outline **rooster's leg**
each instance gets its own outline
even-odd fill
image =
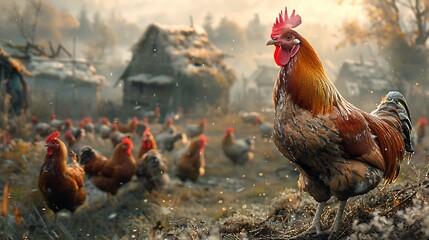
[[[312,224],[306,231],[299,235],[305,235],[314,233],[319,234],[321,233],[321,215],[326,204],[326,202],[319,202],[317,206],[316,212],[312,222]]]
[[[340,201],[338,210],[333,225],[331,229],[331,233],[334,233],[338,231],[342,223],[342,218],[347,201],[347,200],[343,201]]]

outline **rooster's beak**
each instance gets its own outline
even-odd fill
[[[274,45],[274,40],[272,39],[270,39],[266,42],[266,46],[273,45]]]

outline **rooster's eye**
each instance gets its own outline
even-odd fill
[[[288,41],[292,39],[292,35],[288,35],[284,38],[286,38],[287,41],[288,39]]]

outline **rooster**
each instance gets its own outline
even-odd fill
[[[254,139],[250,137],[243,139],[235,139],[234,129],[230,127],[226,129],[224,137],[221,144],[222,145],[222,149],[227,158],[231,160],[234,165],[242,165],[248,162],[253,160],[254,156],[255,147],[255,143]]]
[[[86,201],[86,193],[83,187],[85,173],[81,166],[76,161],[72,154],[72,160],[69,166],[67,164],[68,152],[65,144],[57,137],[61,134],[57,131],[47,137],[46,142],[47,149],[43,165],[41,167],[38,182],[38,187],[49,207],[51,209],[56,213],[62,209],[66,209],[73,212]]]
[[[129,182],[135,173],[136,165],[136,161],[132,154],[133,145],[130,138],[127,137],[122,139],[120,143],[115,147],[112,158],[110,159],[98,153],[90,147],[83,147],[80,151],[79,162],[84,165],[84,169],[88,176],[91,177],[92,183],[99,189],[112,195],[116,195],[120,187]]]
[[[364,112],[345,100],[337,90],[326,74],[321,62],[314,49],[306,39],[293,29],[301,23],[301,17],[293,12],[289,17],[286,8],[284,16],[281,12],[272,28],[271,38],[266,44],[275,46],[274,59],[280,70],[274,86],[273,95],[275,114],[273,139],[278,150],[287,158],[295,164],[300,173],[300,177],[298,182],[299,188],[309,193],[318,203],[316,212],[311,226],[304,234],[321,233],[321,215],[326,202],[333,196],[339,200],[339,207],[331,231],[331,235],[338,231],[341,226],[343,213],[348,198],[366,193],[375,188],[384,177],[384,184],[392,183],[399,175],[399,164],[404,158],[407,152],[409,161],[414,150],[411,140],[412,124],[406,100],[399,92],[389,92],[381,101],[380,105],[370,113]]]
[[[199,176],[203,176],[205,173],[205,165],[204,150],[207,143],[206,137],[203,135],[198,136],[198,137],[193,139],[190,143],[181,149],[178,150],[173,156],[173,163],[175,166],[174,174],[182,181],[190,180],[194,182],[198,179]]]
[[[154,190],[160,190],[168,184],[169,180],[167,163],[165,158],[159,153],[157,149],[151,149],[143,155],[141,159],[138,162],[136,169],[136,176],[141,179],[145,189],[151,192]]]

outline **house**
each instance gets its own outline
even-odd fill
[[[273,105],[273,100],[272,95],[274,83],[276,78],[279,71],[279,67],[268,66],[262,65],[258,65],[255,71],[248,77],[244,77],[238,81],[234,85],[231,91],[231,100],[236,109],[241,110],[256,110],[259,108],[271,108]]]
[[[224,62],[225,56],[222,51],[211,43],[204,29],[194,26],[170,26],[152,23],[132,49],[132,59],[118,80],[117,85],[123,80],[123,110],[128,114],[140,116],[148,111],[152,111],[156,105],[160,107],[162,116],[175,111],[181,106],[185,111],[193,111],[196,107],[209,105],[218,106],[227,102],[229,88],[236,79],[235,74]]]
[[[392,90],[398,90],[396,82],[379,66],[376,63],[368,61],[355,61],[347,60],[342,65],[339,71],[335,84],[337,88],[343,97],[356,106],[366,111],[371,111],[379,104],[382,97]]]
[[[33,56],[27,62],[27,68],[32,73],[32,77],[27,78],[27,82],[30,92],[30,108],[33,114],[48,116],[52,113],[56,113],[59,118],[67,118],[65,117],[80,118],[86,116],[92,116],[97,110],[97,105],[102,85],[105,81],[104,77],[97,74],[95,68],[84,59],[72,59],[70,58],[64,59]]]

